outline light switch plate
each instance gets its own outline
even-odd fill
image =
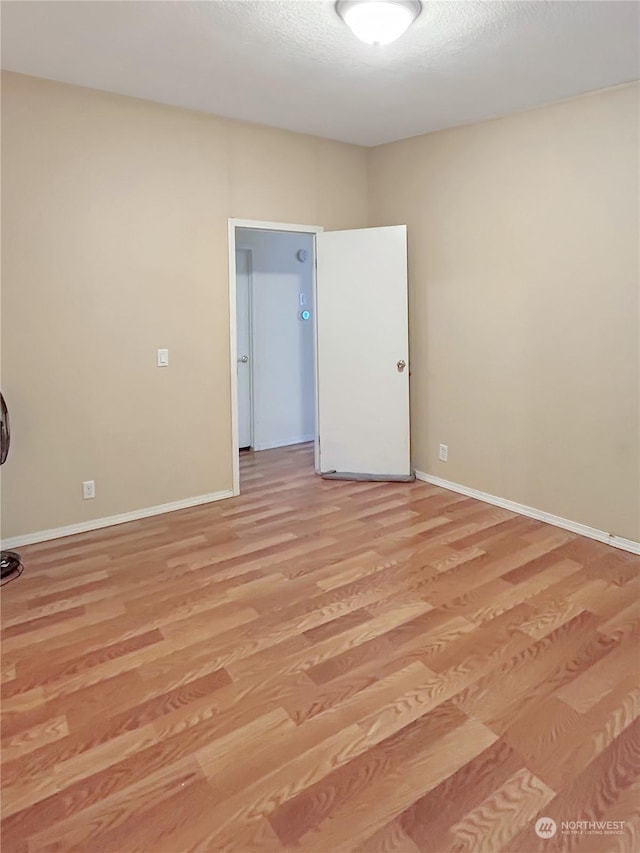
[[[157,349],[157,367],[164,367],[169,365],[169,353],[168,349]]]

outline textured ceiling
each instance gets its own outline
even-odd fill
[[[639,78],[640,3],[623,1],[501,2],[424,2],[421,16],[399,41],[380,49],[357,42],[327,0],[216,0],[209,2],[138,0],[131,2],[75,2],[4,0],[2,7],[2,66],[11,70],[365,145],[374,145],[459,124],[472,122]]]

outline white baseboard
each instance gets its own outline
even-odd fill
[[[415,471],[416,479],[441,487],[514,512],[529,517],[536,519],[635,554],[640,554],[640,542],[635,541],[616,536],[599,529],[595,528],[531,507],[506,499],[499,497],[419,471]]]
[[[635,554],[640,554],[640,542],[613,535],[606,532],[547,512],[496,496],[419,471],[415,471],[416,479],[447,489],[514,512],[518,514],[533,518]],[[72,525],[46,530],[9,538],[2,541],[2,549],[9,549],[74,535],[170,512],[233,497],[232,490],[224,490],[116,515],[91,520]],[[296,443],[301,443],[313,440],[314,435],[285,443],[259,447],[264,449]]]
[[[166,513],[233,497],[233,491],[225,490],[145,508],[107,517],[99,518],[67,526],[46,530],[9,538],[2,541],[2,549],[9,549],[74,535]]]
[[[302,436],[288,439],[262,443],[256,443],[253,448],[255,451],[259,451],[271,449],[314,441],[315,438],[314,434]]]

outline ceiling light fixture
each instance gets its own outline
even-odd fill
[[[368,44],[375,45],[383,45],[391,43],[402,35],[420,14],[422,6],[420,0],[339,0],[336,4],[336,11],[357,38]]]

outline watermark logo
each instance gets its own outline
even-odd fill
[[[564,835],[623,835],[625,830],[625,821],[599,820],[578,820],[564,821],[561,821],[560,831]]]
[[[548,839],[553,837],[557,831],[557,824],[552,818],[546,817],[541,817],[536,822],[535,827],[535,831],[538,836],[543,839]]]
[[[534,829],[537,836],[545,840],[553,838],[559,832],[562,836],[575,835],[602,835],[623,835],[625,831],[625,821],[599,820],[561,820],[559,826],[551,817],[541,817],[536,821]]]

